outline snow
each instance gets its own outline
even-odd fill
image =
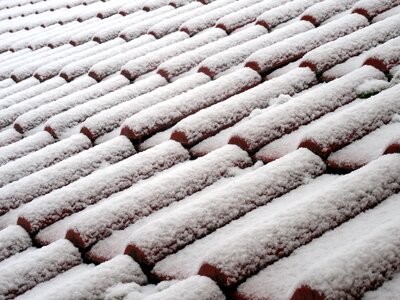
[[[328,158],[328,164],[339,167],[346,168],[358,168],[377,158],[383,154],[393,138],[397,135],[400,139],[399,131],[400,133],[400,123],[391,123],[393,124],[384,125],[360,139],[354,142],[338,151],[331,154]]]
[[[183,23],[189,20],[202,15],[205,16],[210,12],[221,7],[225,7],[231,3],[235,2],[235,0],[216,0],[209,4],[201,6],[167,19],[162,20],[149,28],[148,32],[158,38],[162,37],[170,33],[178,30]],[[191,5],[191,3],[187,5]]]
[[[351,8],[355,3],[360,0],[326,0],[322,2],[315,4],[304,11],[301,17],[306,20],[312,22],[316,26],[336,15],[337,15]]]
[[[260,82],[261,77],[255,72],[247,67],[195,88],[185,93],[141,111],[125,121],[122,126],[122,133],[127,135],[132,138],[140,138],[170,126],[189,115],[194,113],[204,108],[224,100],[230,97],[256,85]]]
[[[21,227],[17,225],[11,225],[0,231],[0,262],[15,254],[25,250],[25,249],[29,248],[32,244],[30,237],[26,231]]]
[[[98,204],[70,217],[70,221],[66,219],[60,224],[54,224],[38,234],[39,240],[52,241],[63,236],[69,228],[72,237],[79,237],[80,246],[87,247],[93,244],[100,239],[109,236],[113,231],[122,229],[161,208],[195,193],[212,184],[227,174],[231,168],[248,166],[251,162],[246,153],[234,146],[226,146],[198,160],[179,164],[171,168],[135,185],[121,193],[107,199]],[[153,152],[171,142],[166,142],[145,152]],[[42,214],[39,210],[36,214]]]
[[[186,72],[195,67],[205,59],[217,53],[231,48],[258,37],[266,33],[267,31],[263,26],[252,26],[247,29],[245,29],[237,33],[221,38],[217,41],[211,42],[190,51],[187,51],[160,64],[157,69],[158,73],[170,80],[174,77]]]
[[[89,26],[84,26],[86,27],[82,30],[77,32],[73,35],[70,38],[69,43],[70,43],[75,46],[82,45],[90,41],[99,30],[99,28],[103,28],[105,27],[112,26],[119,23],[124,17],[118,14],[117,14],[110,17],[100,20],[101,21],[91,23]],[[78,17],[78,21],[80,20]]]
[[[44,81],[57,75],[58,75],[61,69],[68,64],[82,59],[91,55],[110,49],[123,43],[124,41],[120,39],[115,39],[102,44],[98,44],[95,42],[89,42],[84,45],[91,44],[92,46],[72,55],[67,56],[59,59],[53,60],[51,62],[43,64],[43,65],[35,70],[34,76],[40,80],[40,81]]]
[[[254,151],[274,140],[314,120],[331,111],[352,101],[357,97],[356,88],[367,79],[384,79],[384,74],[372,67],[368,66],[355,70],[347,75],[316,88],[272,109],[265,112],[244,123],[235,130],[231,136],[230,143],[238,143],[242,147],[250,151]]]
[[[193,276],[172,285],[168,288],[164,290],[146,297],[145,299],[152,300],[172,300],[176,299],[195,300],[224,300],[225,296],[214,281],[206,277],[200,276]],[[137,299],[134,297],[129,297],[129,293],[125,300],[132,300]]]
[[[383,72],[387,72],[393,67],[400,64],[400,37],[390,39],[390,40],[384,43],[369,51],[367,58],[364,64],[368,64],[374,66],[378,68]]]
[[[152,271],[153,274],[159,278],[166,278],[183,279],[193,275],[197,274],[204,258],[211,253],[213,249],[224,243],[226,239],[239,235],[248,229],[257,227],[259,223],[265,222],[278,213],[289,210],[291,206],[302,202],[306,199],[315,194],[318,188],[323,188],[335,180],[338,176],[330,175],[322,175],[280,197],[276,198],[266,205],[257,208],[238,219],[230,223],[201,239],[197,240],[176,253],[168,256],[156,264]],[[283,277],[279,277],[278,283],[282,281]],[[256,292],[258,289],[254,289]]]
[[[100,167],[117,162],[131,155],[135,152],[133,146],[129,140],[121,136],[82,152],[66,159],[50,167],[41,170],[25,177],[17,181],[8,184],[0,189],[0,196],[1,202],[0,209],[0,213],[3,214],[8,211],[34,199],[35,198],[48,193],[55,189],[62,187],[84,176],[88,175]],[[3,168],[9,166],[5,165]]]
[[[0,93],[0,99],[3,99],[14,94],[22,91],[39,84],[40,83],[36,78],[32,78],[32,77],[25,80],[19,82],[1,90]]]
[[[32,288],[36,285],[50,279],[63,272],[81,263],[81,256],[77,248],[76,248],[68,241],[64,240],[60,240],[48,246],[27,253],[23,253],[19,258],[9,262],[6,260],[0,263],[0,280],[2,284],[0,287],[0,293],[5,299],[14,297]]]
[[[75,92],[67,95],[56,100],[38,107],[38,108],[31,110],[18,117],[14,123],[24,132],[25,132],[41,124],[49,118],[78,105],[97,98],[109,93],[129,84],[131,82],[122,75],[118,75],[113,77]]]
[[[86,134],[93,140],[104,134],[113,130],[120,126],[125,119],[146,108],[156,104],[167,100],[171,98],[203,84],[209,81],[209,77],[202,73],[198,73],[185,77],[167,85],[158,88],[144,95],[142,95],[104,110],[92,116],[82,123],[82,132]]]
[[[46,288],[42,288],[36,292],[32,290],[33,297],[29,299],[46,299],[53,300],[61,298],[67,300],[104,299],[106,290],[116,284],[119,283],[135,282],[141,284],[147,284],[147,279],[137,263],[127,256],[123,255],[120,255],[109,261],[94,267],[87,267],[84,269],[81,268],[80,272],[76,272],[65,278],[63,284],[59,284],[51,285]]]
[[[15,120],[16,116],[13,112],[11,106],[20,103],[26,100],[42,94],[51,90],[59,87],[66,83],[66,81],[60,77],[56,77],[48,81],[35,85],[24,90],[13,94],[5,98],[1,99],[0,106],[1,113],[0,114],[0,127],[4,127],[9,125]]]
[[[338,108],[334,111],[328,113],[317,119],[313,121],[308,124],[301,126],[296,130],[290,133],[286,134],[279,138],[269,143],[258,151],[255,155],[255,158],[259,159],[267,163],[274,160],[279,158],[297,149],[299,145],[302,140],[303,135],[310,129],[318,127],[320,122],[324,122],[324,120],[328,118],[332,115],[344,110],[351,106],[355,105],[364,100],[361,99],[356,99],[350,103]]]
[[[30,174],[32,174],[40,170],[48,167],[56,163],[91,147],[90,141],[84,135],[80,134],[71,137],[71,138],[62,140],[35,151],[8,163],[0,167],[0,171],[2,174],[0,181],[0,186],[3,186],[11,182],[16,181]],[[19,143],[27,143],[35,140],[39,137],[43,137],[47,141],[49,133],[45,132],[39,132],[37,135],[33,135],[24,139],[19,141]],[[16,146],[10,145],[8,149],[16,148],[14,147]],[[7,152],[7,148],[4,148],[3,152]]]
[[[309,179],[321,174],[324,170],[325,166],[321,159],[307,150],[301,149],[278,160],[237,178],[219,189],[214,191],[208,195],[195,199],[159,220],[150,222],[132,234],[126,252],[131,254],[136,259],[148,265],[153,264],[197,239],[202,237],[259,206],[263,205],[293,189],[303,184]]]
[[[400,226],[399,221],[395,220],[375,229],[365,237],[348,245],[341,251],[330,257],[322,261],[318,267],[315,266],[308,271],[301,280],[297,287],[306,285],[313,290],[323,294],[329,299],[337,299],[346,295],[347,297],[360,298],[366,291],[374,289],[378,287],[386,280],[391,278],[395,272],[399,271],[400,267],[400,243],[399,230]],[[344,278],[341,280],[330,281],[332,278]],[[349,276],[353,280],[346,280],[345,277]]]
[[[232,47],[205,59],[199,66],[199,71],[203,72],[212,77],[230,68],[243,62],[249,55],[258,50],[269,46],[305,31],[312,29],[314,26],[308,22],[304,21],[300,21],[293,24],[268,34],[266,34],[237,46]]]
[[[271,1],[267,0],[261,1],[257,1],[247,0],[246,2],[254,3],[253,5],[243,8],[238,11],[230,13],[229,12],[219,19],[216,26],[222,28],[230,33],[239,28],[256,20],[258,16],[267,11],[274,8],[287,3],[292,0],[279,0]]]
[[[362,0],[357,2],[356,2],[352,9],[354,13],[358,13],[364,15],[368,18],[371,19],[375,17],[381,13],[394,7],[400,5],[400,1],[398,0],[380,0],[379,2],[371,0]]]
[[[125,64],[121,69],[121,73],[131,80],[135,80],[139,76],[156,69],[161,63],[188,51],[195,49],[204,45],[222,38],[226,36],[226,34],[223,30],[216,28],[211,28],[206,31],[192,37],[162,48],[158,50],[136,58]]]
[[[140,181],[150,177],[157,173],[169,168],[189,158],[188,152],[178,143],[171,141],[148,150],[129,157],[114,164],[103,168],[91,174],[81,178],[70,184],[34,200],[25,206],[20,213],[20,218],[25,223],[29,224],[29,232],[33,233],[63,218],[81,210],[113,194],[128,188]],[[78,241],[72,241],[80,246]]]
[[[60,71],[60,76],[70,81],[81,75],[87,73],[91,67],[97,63],[107,59],[118,54],[134,48],[139,47],[155,40],[155,38],[150,35],[144,35],[138,38],[126,43],[122,43],[109,49],[101,51],[100,53],[93,54],[89,56],[70,63],[63,67]]]
[[[359,33],[359,29],[369,25],[365,17],[356,14],[352,14],[341,18],[337,20],[303,33],[301,33],[270,46],[257,51],[250,55],[245,62],[247,66],[251,67],[260,72],[268,72],[280,66],[284,65],[301,57],[305,54],[310,55],[312,49],[321,49],[320,46],[344,36],[355,31]]]
[[[305,147],[309,147],[322,155],[328,155],[332,152],[339,149],[357,139],[361,138],[371,132],[383,125],[389,123],[394,115],[400,112],[400,104],[397,100],[397,96],[400,90],[400,84],[385,90],[375,96],[369,98],[357,105],[349,108],[337,114],[333,115],[328,119],[324,120],[324,123],[320,123],[318,127],[311,130],[303,137],[302,143]]]
[[[376,290],[365,293],[362,299],[365,300],[383,299],[394,300],[397,298],[400,293],[400,277],[399,273],[397,273],[392,277],[394,278],[386,282],[380,287]]]
[[[93,40],[99,43],[103,43],[112,39],[117,38],[120,32],[125,28],[136,24],[153,16],[156,16],[163,13],[174,9],[168,5],[154,11],[147,13],[142,10],[136,12],[123,18],[117,23],[100,30],[93,36]]]
[[[28,62],[17,68],[11,73],[11,77],[16,81],[20,81],[29,77],[33,75],[36,70],[45,63],[49,61],[56,60],[76,53],[92,47],[94,46],[95,42],[91,43],[88,43],[75,47],[71,45],[65,45],[52,49],[41,54],[40,57],[36,57],[35,61]]]
[[[219,283],[228,286],[236,284],[271,264],[280,258],[286,256],[299,247],[309,242],[313,239],[343,223],[362,212],[378,204],[398,191],[400,187],[398,175],[400,168],[400,155],[393,154],[383,156],[364,167],[349,174],[341,177],[309,198],[302,203],[296,204],[288,210],[284,210],[257,226],[244,231],[240,234],[226,240],[215,248],[204,260],[199,274],[208,273],[210,277],[213,271],[220,276],[216,279]],[[342,278],[347,279],[352,277],[336,276],[331,278]],[[354,259],[364,255],[349,255]],[[317,269],[325,271],[328,269],[323,267]],[[333,284],[331,280],[325,282]]]
[[[226,15],[237,11],[259,2],[263,0],[246,0],[242,1],[236,1],[215,9],[205,14],[192,18],[185,22],[180,26],[180,30],[187,32],[188,34],[192,36],[206,29],[214,26],[218,20]]]
[[[350,34],[338,38],[319,47],[309,52],[303,57],[301,66],[309,66],[316,72],[320,73],[349,58],[358,55],[364,51],[376,46],[400,35],[400,18],[394,16],[373,24]],[[339,19],[337,22],[344,19],[356,16],[358,14],[352,14],[352,15]],[[336,23],[335,21],[323,26],[328,26]]]
[[[395,6],[395,7],[384,12],[378,15],[374,18],[372,19],[372,23],[373,23],[384,20],[385,19],[392,16],[396,15],[400,13],[400,6]]]
[[[70,128],[84,121],[88,118],[101,111],[107,109],[124,102],[132,99],[143,94],[145,94],[159,87],[168,84],[165,78],[157,74],[146,79],[122,87],[98,98],[92,99],[58,114],[50,118],[44,125],[47,130],[51,131],[53,136],[59,136]]]
[[[298,283],[310,269],[320,265],[327,257],[331,257],[338,253],[342,253],[346,246],[355,244],[360,240],[370,235],[373,230],[396,219],[395,215],[399,208],[399,199],[398,195],[394,195],[384,201],[375,208],[360,214],[342,225],[301,247],[294,251],[289,257],[280,259],[279,261],[269,266],[256,275],[250,278],[238,288],[238,293],[246,299],[264,300],[269,299],[282,300],[290,298],[291,294]],[[358,254],[353,255],[351,250],[346,254],[353,259],[361,256]],[[372,299],[392,299],[384,297],[369,298]],[[329,266],[330,267],[322,270],[326,271],[331,270],[334,266]],[[350,278],[350,274],[347,274],[341,278]],[[365,248],[359,253],[363,253],[369,248]],[[334,278],[340,280],[339,276]],[[335,280],[328,282],[335,282]]]
[[[49,53],[50,53],[51,49],[49,47],[45,47],[40,49],[26,53],[25,54],[15,58],[11,59],[8,61],[4,62],[0,74],[0,78],[3,79],[8,78],[14,70],[18,68],[22,65],[28,64],[33,61],[31,60],[34,59],[40,59]],[[66,45],[61,49],[67,49],[73,47],[70,45]],[[33,78],[29,78],[26,80],[30,80],[34,79],[38,81],[39,82],[37,79]]]
[[[298,68],[280,77],[265,82],[253,88],[238,95],[233,96],[227,100],[200,111],[193,115],[186,118],[180,122],[173,128],[178,140],[184,144],[193,144],[198,142],[207,137],[216,133],[220,130],[231,126],[250,114],[255,109],[259,109],[266,108],[269,104],[269,100],[282,94],[287,95],[292,95],[305,89],[316,82],[316,78],[313,72],[306,68]],[[179,140],[178,136],[185,137]]]
[[[159,22],[173,17],[197,8],[202,6],[201,2],[195,1],[188,4],[178,8],[177,9],[173,9],[162,14],[158,16],[154,16],[132,26],[127,27],[122,30],[119,35],[122,38],[128,41],[130,41],[146,33],[147,33],[148,29]],[[154,37],[153,35],[150,36]]]
[[[11,161],[12,161],[43,148],[48,145],[54,143],[54,138],[47,132],[39,132],[16,142],[7,146],[0,147],[0,165],[3,165]]]
[[[91,67],[89,71],[89,75],[93,77],[99,81],[103,79],[107,76],[113,73],[118,71],[123,65],[129,61],[142,56],[153,51],[160,49],[167,46],[178,42],[188,38],[187,34],[183,32],[175,32],[171,34],[158,40],[153,41],[138,47],[113,56],[98,63]]]
[[[34,109],[40,106],[57,100],[74,92],[78,90],[84,89],[96,83],[96,81],[90,77],[84,76],[70,83],[65,84],[65,82],[59,78],[55,78],[54,82],[57,83],[59,82],[64,83],[58,87],[54,87],[45,92],[33,97],[28,98],[24,100],[19,103],[15,104],[0,112],[5,119],[6,117],[13,122],[18,119],[18,117],[29,111]],[[16,129],[22,133],[27,130],[17,122]]]
[[[22,134],[21,134],[13,128],[8,128],[10,129],[4,129],[6,130],[0,132],[0,147],[3,147],[11,144],[18,141],[23,138]]]

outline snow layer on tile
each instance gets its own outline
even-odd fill
[[[400,6],[395,6],[395,7],[384,12],[376,16],[376,17],[372,19],[372,23],[373,23],[384,20],[385,19],[389,17],[391,17],[400,13]]]
[[[343,297],[361,298],[366,291],[375,289],[381,285],[386,280],[391,279],[395,272],[400,271],[400,237],[399,233],[400,225],[398,220],[391,221],[374,229],[365,237],[348,245],[342,250],[337,252],[332,256],[322,261],[320,265],[312,267],[301,279],[291,299],[302,299],[301,297],[309,292],[323,295],[327,299],[337,299]],[[331,278],[337,278],[338,280],[331,281]],[[352,280],[348,280],[349,276]]]
[[[292,0],[281,0],[271,1],[266,0],[262,1],[248,1],[256,4],[252,5],[231,13],[229,12],[220,18],[217,22],[216,26],[222,28],[229,33],[245,25],[255,21],[259,15],[271,9],[276,7],[287,3]]]
[[[287,95],[292,95],[305,89],[316,82],[315,74],[311,70],[304,68],[298,68],[282,76],[263,83],[249,90],[200,111],[195,114],[184,119],[175,126],[171,137],[184,144],[192,144],[200,141],[220,131],[220,130],[231,126],[250,114],[255,109],[259,109],[266,108],[269,104],[269,100],[277,97],[282,94]]]
[[[245,231],[241,235],[227,239],[217,247],[205,258],[198,274],[206,274],[226,286],[232,286],[252,275],[279,259],[289,254],[298,247],[307,243],[313,239],[345,222],[363,211],[375,206],[388,197],[399,191],[400,187],[400,181],[398,175],[400,168],[400,155],[396,154],[386,155],[351,173],[341,177],[312,197],[308,198],[305,202],[291,206],[291,210],[285,210],[255,227]]]
[[[150,300],[172,300],[176,299],[195,300],[224,300],[225,296],[214,281],[206,277],[196,275],[174,284],[168,288],[158,293],[156,293],[145,298],[145,299]],[[132,300],[136,298],[130,298],[128,294],[127,300],[131,299]]]
[[[19,130],[23,132],[32,129],[47,120],[51,117],[71,108],[102,96],[118,89],[129,84],[131,82],[122,75],[118,75],[88,87],[65,96],[27,112],[16,119],[15,123]]]
[[[3,79],[8,78],[14,70],[18,68],[22,65],[28,64],[33,61],[31,60],[34,59],[40,59],[42,58],[49,53],[50,53],[51,49],[50,47],[43,47],[43,48],[33,51],[24,55],[21,55],[21,57],[17,57],[5,62],[2,64],[2,68],[0,74],[0,78]],[[69,45],[65,45],[64,49],[65,48],[69,48],[73,46]],[[28,80],[32,78],[27,79]]]
[[[99,43],[103,43],[110,40],[118,37],[119,33],[127,27],[132,26],[142,21],[147,19],[164,13],[173,10],[173,7],[169,6],[164,6],[158,9],[147,13],[142,10],[136,12],[130,15],[125,17],[115,24],[99,31],[94,35],[93,40]]]
[[[48,193],[55,189],[62,187],[78,179],[91,173],[100,167],[117,162],[133,154],[135,151],[130,141],[126,138],[121,136],[82,152],[66,159],[50,167],[41,170],[9,184],[0,189],[0,197],[1,201],[0,208],[0,213],[3,214],[8,211],[34,199],[35,198]],[[6,165],[2,168],[10,167]]]
[[[0,99],[3,99],[14,94],[22,91],[39,84],[41,82],[35,78],[32,77],[12,85],[8,87],[1,90],[0,93]]]
[[[266,33],[267,31],[263,26],[252,26],[248,28],[213,42],[208,43],[205,45],[191,51],[187,51],[160,64],[157,69],[158,73],[170,80],[172,78],[190,70],[191,69],[196,66],[208,57],[217,53],[231,48],[258,37]]]
[[[50,134],[46,132],[39,132],[14,143],[4,147],[0,147],[0,165],[3,165],[11,161],[12,161],[43,148],[46,146],[51,144],[55,142],[54,138]]]
[[[206,16],[210,12],[221,7],[225,7],[231,3],[236,2],[233,0],[216,0],[209,4],[201,6],[167,19],[161,21],[149,28],[148,32],[158,38],[162,37],[172,32],[177,31],[182,24],[187,21],[194,18],[202,15]]]
[[[315,71],[319,73],[323,72],[337,64],[342,62],[351,57],[358,55],[364,51],[376,46],[400,35],[400,18],[394,16],[361,29],[332,41],[325,44],[309,52],[303,57],[301,65],[310,67]],[[334,21],[323,26],[336,23]],[[344,17],[338,20],[341,20],[348,17]],[[353,14],[349,16],[354,16],[357,14]]]
[[[212,77],[230,68],[243,62],[249,55],[258,50],[264,48],[298,34],[314,28],[314,26],[308,22],[304,21],[300,21],[292,25],[289,25],[283,28],[261,36],[237,46],[230,48],[205,59],[199,66],[199,71],[203,72]]]
[[[36,293],[36,299],[46,299],[53,300],[61,298],[67,300],[104,299],[106,290],[118,283],[122,283],[135,282],[142,285],[147,283],[147,279],[140,268],[140,266],[130,258],[124,255],[120,255],[107,262],[101,264],[86,270],[82,270],[80,273],[71,275],[66,278],[63,285],[50,286],[46,289],[42,289]]]
[[[6,260],[0,263],[0,280],[2,284],[0,287],[0,295],[6,299],[12,298],[32,288],[39,283],[46,281],[71,268],[81,263],[81,256],[78,250],[68,240],[60,240],[48,246],[21,255],[19,258],[9,262]]]
[[[360,138],[383,125],[389,123],[392,119],[393,115],[400,112],[399,91],[400,93],[400,83],[388,89],[387,89],[355,106],[349,108],[337,114],[333,115],[319,124],[318,128],[314,128],[306,133],[303,137],[300,147],[306,147],[322,156],[326,156],[348,144],[355,140]]]
[[[121,74],[122,74],[131,80],[135,80],[139,76],[156,69],[161,63],[188,51],[195,49],[209,43],[220,39],[226,36],[226,34],[223,30],[216,28],[211,28],[206,31],[192,37],[162,48],[132,60],[125,64],[121,69]]]
[[[0,82],[0,88],[3,89],[8,87],[16,83],[10,78],[2,80]]]
[[[386,282],[380,287],[376,290],[365,293],[362,299],[365,300],[383,299],[394,300],[397,298],[400,293],[400,277],[399,273],[396,273],[391,280],[390,280]]]
[[[28,233],[21,227],[17,225],[11,225],[0,231],[0,262],[15,254],[25,250],[32,245],[31,239]]]
[[[17,68],[11,73],[11,78],[17,82],[32,76],[37,69],[49,61],[51,61],[66,57],[89,48],[93,47],[95,42],[91,43],[88,43],[75,47],[71,45],[64,45],[60,47],[55,48],[42,54],[40,58],[36,57],[36,59]]]
[[[157,74],[150,77],[136,82],[118,89],[103,96],[90,100],[74,107],[64,112],[62,112],[50,118],[44,125],[46,130],[50,131],[53,136],[59,136],[68,129],[84,121],[88,118],[101,111],[112,107],[141,95],[152,91],[155,89],[168,83],[165,78]]]
[[[224,6],[213,10],[205,14],[192,18],[185,22],[180,26],[180,30],[187,32],[191,36],[196,34],[206,29],[214,26],[218,20],[226,15],[237,11],[262,1],[263,0],[246,0],[240,1],[233,2]]]
[[[384,72],[388,72],[393,67],[400,64],[400,37],[397,37],[390,40],[381,45],[380,45],[375,48],[370,50],[368,54],[367,58],[364,64],[371,65],[379,69]]]
[[[366,18],[359,15],[353,14],[341,18],[335,21],[326,24],[317,28],[301,33],[270,46],[257,51],[252,54],[246,59],[245,64],[260,72],[268,72],[280,66],[284,65],[301,57],[308,52],[315,48],[319,49],[320,46],[337,39],[362,28],[369,24]]]
[[[89,75],[93,77],[99,81],[103,79],[107,76],[113,73],[118,71],[123,65],[129,61],[142,56],[148,53],[178,42],[188,38],[187,34],[183,32],[175,32],[171,34],[162,38],[130,50],[124,52],[111,57],[98,63],[91,67],[89,71]]]
[[[311,178],[321,174],[324,170],[325,166],[321,159],[309,151],[302,149],[286,156],[272,163],[239,177],[220,189],[200,198],[195,199],[161,219],[147,224],[132,234],[126,252],[132,255],[137,260],[149,265],[153,264],[197,239],[202,237],[257,207],[265,204],[277,197],[301,185]]]
[[[400,123],[391,123],[393,124],[384,125],[360,139],[354,142],[338,151],[331,154],[328,158],[327,164],[332,167],[338,168],[351,169],[358,168],[377,158],[383,154],[393,138],[396,136],[400,137]]]
[[[85,27],[82,31],[78,32],[71,36],[70,37],[69,41],[72,45],[77,46],[82,45],[90,41],[98,31],[100,29],[98,28],[103,28],[108,26],[112,26],[119,23],[124,17],[120,16],[122,15],[117,14],[112,16],[108,18],[103,19],[95,23],[90,24],[89,26],[85,26]]]
[[[247,165],[228,167],[226,172],[222,178],[216,179],[216,182],[212,183],[199,191],[195,191],[195,193],[186,197],[183,194],[184,199],[178,201],[174,201],[166,207],[162,207],[158,211],[154,211],[149,215],[137,220],[133,223],[128,225],[124,230],[114,230],[110,236],[96,243],[87,254],[87,257],[94,262],[100,262],[108,260],[115,256],[124,252],[130,236],[134,232],[146,225],[152,222],[163,218],[180,207],[185,207],[186,204],[194,199],[199,198],[219,189],[236,178],[235,176],[250,172],[262,166],[262,163],[258,163],[247,168],[241,169],[242,167]],[[43,236],[41,232],[48,231],[45,229],[44,231],[40,232],[38,236]],[[48,240],[51,241],[56,239],[53,238]],[[54,229],[54,233],[56,233],[56,229]],[[50,231],[47,235],[50,236]]]
[[[249,158],[245,152],[234,146],[226,146],[211,153],[203,158],[178,165],[153,177],[98,205],[81,213],[71,224],[71,232],[80,238],[80,245],[86,247],[92,244],[101,238],[111,234],[112,230],[123,229],[129,225],[159,209],[199,191],[215,182],[227,174],[230,169],[236,167],[245,167],[251,163]],[[166,142],[147,151],[146,152],[159,147],[170,142]]]
[[[303,19],[311,22],[316,26],[320,25],[323,22],[334,16],[343,12],[351,8],[358,0],[326,0],[322,2],[315,4],[309,8],[305,10],[301,17]]]
[[[366,66],[347,75],[311,90],[285,103],[264,112],[239,126],[231,135],[230,143],[235,143],[247,150],[254,151],[274,140],[314,120],[331,111],[352,101],[357,97],[356,88],[367,79],[384,79],[384,74],[371,66]]]
[[[0,127],[4,127],[9,125],[15,120],[16,116],[13,112],[12,106],[19,103],[23,102],[25,100],[29,99],[47,92],[59,87],[65,84],[66,82],[65,80],[59,77],[57,77],[47,81],[31,87],[2,99],[0,103]]]
[[[83,135],[79,134],[47,146],[41,149],[39,149],[20,158],[10,162],[0,167],[0,171],[2,175],[0,181],[0,186],[3,186],[9,183],[17,180],[41,170],[91,147],[90,140]],[[28,141],[36,140],[38,136],[46,136],[47,140],[49,133],[45,132],[28,137],[20,141],[19,143],[25,143],[25,140]],[[9,145],[10,149],[13,145]],[[7,151],[5,147],[3,151]]]
[[[272,217],[276,214],[289,209],[297,203],[301,203],[316,192],[318,188],[325,187],[338,177],[331,175],[322,175],[280,197],[275,199],[266,205],[257,208],[239,219],[235,220],[203,238],[197,240],[176,253],[168,256],[156,264],[151,272],[159,278],[168,279],[168,278],[181,279],[197,274],[204,258],[216,247],[226,239],[240,234],[248,228],[256,227],[258,223],[264,222]]]
[[[157,173],[169,168],[189,158],[188,152],[178,143],[170,141],[146,151],[139,153],[107,167],[105,167],[64,187],[54,191],[27,204],[20,214],[19,222],[27,228],[31,234],[65,217],[83,209],[88,206],[93,204],[106,197],[130,187],[135,183],[152,176]],[[79,244],[79,240],[75,242],[72,238],[74,243]]]
[[[89,264],[80,264],[66,271],[47,281],[41,283],[16,298],[18,300],[42,300],[45,293],[50,289],[56,290],[64,287],[66,281],[73,277],[77,276],[83,272],[85,272],[95,267],[93,264],[87,265]]]
[[[145,20],[132,26],[127,27],[122,30],[119,35],[122,38],[128,41],[130,41],[144,34],[154,25],[162,21],[195,9],[202,6],[201,2],[195,1],[188,4],[173,10],[166,12],[161,15],[152,17]]]
[[[22,139],[23,138],[22,134],[21,134],[13,128],[8,128],[10,129],[5,129],[4,131],[0,132],[0,147],[3,147],[9,145]]]
[[[32,97],[21,102],[13,105],[9,107],[5,110],[1,112],[4,116],[6,116],[14,121],[18,119],[18,117],[29,111],[51,102],[55,101],[63,97],[71,94],[78,90],[82,90],[96,83],[96,82],[93,78],[86,76],[81,77],[71,83],[63,84],[59,87],[53,88],[36,96]],[[26,132],[26,128],[19,126],[22,125],[17,122],[15,126],[15,129],[22,133]]]
[[[232,96],[256,85],[261,81],[261,77],[255,72],[248,68],[244,68],[195,88],[185,93],[141,111],[125,121],[122,126],[123,126],[121,133],[133,138],[137,139],[151,134],[162,129],[169,127],[187,116],[207,107],[224,100]]]
[[[202,73],[195,73],[197,74],[190,75],[167,85],[160,87],[151,92],[137,97],[104,110],[87,119],[82,125],[82,133],[83,133],[93,140],[104,134],[113,130],[120,126],[125,119],[144,109],[161,102],[188,91],[209,81],[209,77]]]
[[[357,13],[361,14],[365,16],[369,19],[371,19],[375,17],[381,13],[396,6],[400,5],[400,1],[398,0],[383,0],[376,2],[378,1],[368,0],[362,0],[360,1],[359,1],[352,7],[353,13]]]
[[[257,17],[256,23],[265,27],[271,29],[298,16],[302,13],[309,7],[317,3],[321,2],[321,0],[298,0],[296,1],[292,1],[266,11]]]
[[[87,73],[93,65],[106,59],[134,48],[136,48],[144,45],[155,40],[154,36],[148,35],[144,35],[127,43],[122,43],[121,45],[115,46],[110,49],[99,52],[101,53],[94,54],[71,63],[63,67],[60,71],[60,76],[64,78],[68,81],[70,81],[83,74]]]
[[[361,99],[357,99],[352,102],[341,107],[332,112],[328,113],[317,119],[313,121],[308,124],[301,126],[296,130],[295,130],[290,133],[286,134],[279,138],[269,143],[258,151],[255,155],[255,158],[261,160],[266,163],[270,162],[283,156],[297,149],[299,145],[302,140],[303,135],[309,130],[313,128],[318,127],[318,124],[328,118],[332,115],[344,110],[351,106],[355,105],[364,100]]]
[[[44,81],[57,75],[58,75],[62,68],[68,64],[82,59],[83,58],[87,57],[112,48],[121,44],[125,42],[120,39],[116,39],[100,44],[95,43],[97,42],[89,42],[84,44],[92,44],[92,46],[79,52],[72,55],[69,55],[59,59],[53,60],[46,64],[44,64],[35,71],[34,76],[41,81]]]
[[[269,266],[256,275],[250,278],[238,288],[238,293],[245,299],[251,299],[260,300],[273,299],[280,300],[289,299],[298,281],[304,276],[303,274],[315,266],[319,266],[324,259],[333,255],[338,252],[342,252],[347,245],[354,245],[355,242],[367,236],[371,233],[371,229],[375,229],[384,224],[390,222],[395,219],[395,215],[399,208],[399,200],[398,195],[394,195],[384,201],[372,210],[367,211],[361,214],[338,227],[294,251],[289,257],[283,258],[274,264]],[[387,299],[378,297],[373,299]],[[360,256],[356,255],[352,258]]]

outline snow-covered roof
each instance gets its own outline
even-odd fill
[[[398,299],[400,277],[400,57],[400,0],[2,0],[0,4],[0,299],[106,299],[110,300],[163,299],[209,300]]]

